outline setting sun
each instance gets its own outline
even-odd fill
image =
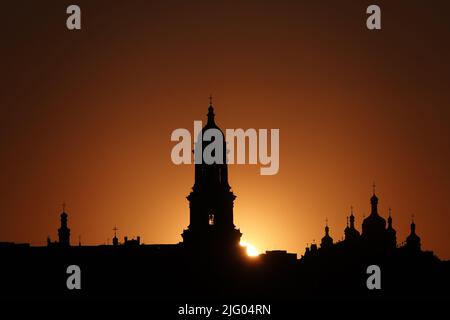
[[[240,244],[241,246],[246,248],[246,252],[248,256],[253,257],[255,257],[259,255],[259,250],[254,246],[250,244],[245,241],[241,241]]]

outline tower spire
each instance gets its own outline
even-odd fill
[[[323,238],[322,237],[321,242],[320,244],[321,248],[327,248],[331,247],[333,243],[333,239],[330,237],[329,233],[328,218],[326,218],[325,223],[326,224],[325,229],[325,234]]]
[[[68,227],[68,215],[65,211],[65,207],[66,207],[65,203],[62,204],[63,210],[63,211],[60,215],[60,228],[58,229],[59,245],[63,247],[69,247],[70,245],[70,230]]]
[[[389,215],[387,221],[388,221],[387,236],[387,242],[392,249],[396,248],[397,245],[396,232],[392,225],[392,210],[390,206],[389,209]]]
[[[416,234],[414,218],[414,214],[410,216],[412,220],[411,225],[410,235],[406,238],[406,248],[407,246],[410,250],[419,251],[421,250],[421,242],[420,237]]]
[[[209,104],[207,118],[208,118],[207,123],[207,125],[214,125],[214,116],[215,118],[214,109],[212,104],[212,100],[213,98],[211,94],[209,97]]]
[[[378,215],[378,198],[375,193],[376,192],[376,188],[375,181],[372,186],[373,188],[373,194],[370,201],[371,201],[371,214],[369,215]]]
[[[115,226],[114,225],[113,232],[114,230],[113,245],[116,246],[119,244],[118,241],[117,234],[118,228]]]
[[[352,206],[350,207],[351,211],[350,213],[351,213],[349,218],[350,222],[350,228],[352,228],[353,230],[354,226],[355,219],[354,215],[353,210],[354,207]],[[347,222],[347,227],[348,225],[348,220]]]

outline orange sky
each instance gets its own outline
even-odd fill
[[[280,172],[274,176],[260,176],[259,165],[231,166],[229,179],[235,195],[235,222],[244,234],[243,239],[261,249],[284,249],[303,254],[305,244],[321,239],[326,216],[335,241],[341,238],[350,206],[354,205],[358,230],[364,215],[368,214],[372,182],[376,181],[381,213],[386,217],[390,205],[399,241],[403,241],[409,230],[410,217],[413,213],[424,248],[433,250],[442,258],[450,258],[449,234],[450,92],[449,4],[444,1],[434,1],[432,5],[419,1],[377,1],[382,10],[382,31],[370,32],[365,27],[365,8],[372,2],[358,1],[345,7],[334,1],[153,1],[114,2],[110,1],[77,1],[82,11],[82,30],[74,32],[65,28],[66,4],[54,1],[27,1],[2,5],[1,96],[1,118],[0,241],[30,242],[34,245],[43,245],[48,234],[55,239],[62,202],[66,201],[73,242],[80,236],[84,244],[104,243],[112,237],[114,224],[118,226],[120,237],[140,235],[145,243],[175,243],[181,241],[181,232],[188,224],[188,204],[185,198],[193,184],[193,165],[175,166],[170,159],[170,133],[177,128],[188,128],[192,133],[194,120],[205,121],[209,94],[213,93],[217,124],[223,128],[280,128]]]

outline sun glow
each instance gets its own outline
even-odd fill
[[[250,244],[245,241],[241,241],[240,244],[241,246],[246,248],[246,252],[248,256],[253,257],[255,257],[259,255],[259,250],[254,246]]]

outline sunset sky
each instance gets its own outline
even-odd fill
[[[280,128],[280,170],[276,176],[260,176],[259,165],[232,165],[229,169],[229,181],[236,196],[234,219],[245,240],[261,250],[282,249],[302,254],[307,243],[320,242],[327,217],[334,241],[342,238],[350,206],[354,206],[357,228],[361,230],[362,217],[369,214],[372,183],[376,182],[381,214],[386,218],[390,206],[399,244],[407,236],[412,213],[424,248],[433,251],[441,258],[450,259],[450,24],[449,1],[255,1],[44,1],[9,1],[1,6],[1,78],[0,95],[1,117],[0,241],[28,242],[34,245],[44,245],[48,235],[56,239],[62,202],[66,202],[73,243],[102,244],[113,237],[112,228],[117,225],[120,238],[140,236],[144,243],[178,243],[189,222],[188,196],[194,181],[194,165],[174,165],[171,161],[171,132],[178,127],[193,131],[193,120],[206,121],[209,94],[213,95],[217,124],[222,128]],[[82,8],[82,28],[79,32],[66,30],[66,7],[74,2]],[[366,7],[375,3],[382,9],[382,31],[369,31],[366,27]]]

